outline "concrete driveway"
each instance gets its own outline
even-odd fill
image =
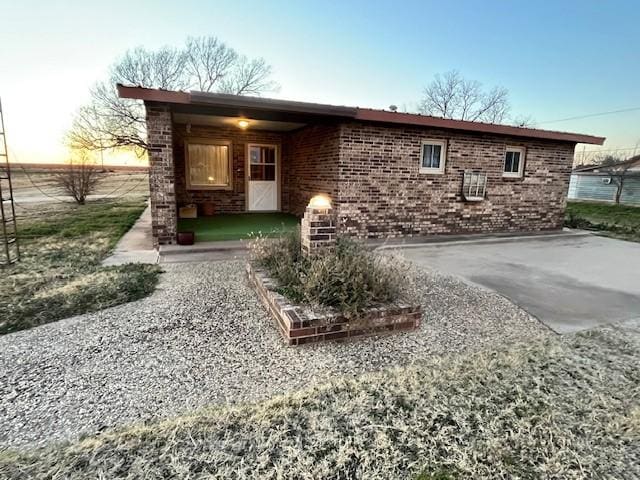
[[[640,318],[640,244],[590,235],[567,235],[531,237],[524,239],[499,239],[465,243],[461,242],[441,243],[405,249],[404,253],[407,258],[419,264],[461,277],[466,281],[500,293],[536,317],[556,332],[565,333],[588,329],[599,325]]]

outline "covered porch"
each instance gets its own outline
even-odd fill
[[[316,195],[325,195],[337,201],[340,140],[340,123],[354,114],[351,107],[338,107],[219,94],[174,92],[170,97],[164,92],[131,88],[120,86],[120,95],[144,99],[147,115],[150,169],[150,191],[154,246],[176,244],[178,232],[194,231],[196,242],[206,242],[247,239],[253,232],[274,235],[296,228],[309,200]]]
[[[271,212],[267,213],[259,213],[215,214],[211,216],[189,219],[178,219],[178,232],[193,232],[195,236],[195,242],[221,242],[233,240],[246,240],[255,235],[270,236],[278,236],[295,230],[300,224],[298,217],[289,213],[279,212]]]

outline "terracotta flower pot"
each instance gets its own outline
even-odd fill
[[[195,233],[191,231],[187,231],[185,232],[178,232],[177,237],[177,243],[180,245],[193,245],[195,241]]]
[[[215,205],[211,202],[206,202],[202,204],[202,210],[203,216],[211,216],[215,215]]]

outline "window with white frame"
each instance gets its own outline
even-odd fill
[[[446,156],[446,141],[440,140],[423,140],[422,145],[421,154],[420,173],[444,174]]]
[[[503,177],[523,177],[525,155],[525,149],[522,147],[511,147],[507,146],[505,150],[504,164],[503,169]]]
[[[199,141],[195,140],[187,142],[186,149],[187,185],[188,189],[196,190],[200,189],[211,190],[219,189],[228,190],[232,188],[231,179],[231,159],[230,150],[231,144],[228,142],[219,142]]]

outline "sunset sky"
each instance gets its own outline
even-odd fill
[[[13,161],[61,162],[67,155],[62,141],[76,109],[88,100],[89,87],[106,75],[109,65],[128,49],[140,45],[150,48],[182,44],[187,36],[214,35],[247,56],[262,56],[272,65],[280,90],[270,96],[288,99],[381,108],[394,104],[409,110],[415,109],[424,86],[438,73],[454,69],[489,86],[500,85],[509,88],[513,113],[533,116],[541,128],[593,134],[608,137],[603,149],[625,155],[640,147],[640,37],[637,33],[640,20],[640,1],[606,1],[491,2],[485,1],[330,1],[326,2],[244,1],[129,1],[111,0],[107,2],[0,0],[0,91]],[[637,107],[634,111],[561,122],[550,122],[564,118]]]

